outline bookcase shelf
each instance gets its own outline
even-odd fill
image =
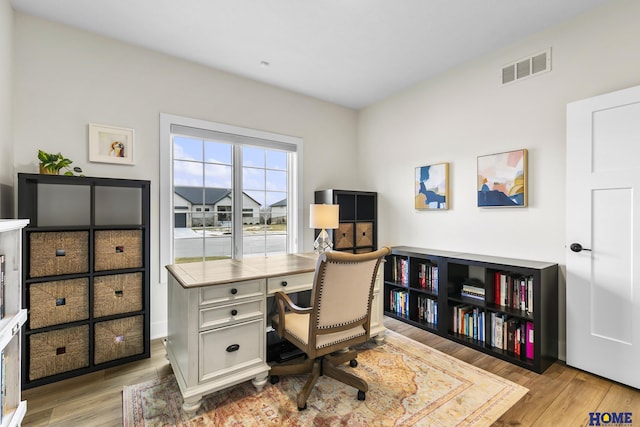
[[[375,192],[329,189],[316,191],[314,195],[314,202],[318,204],[339,204],[339,225],[338,229],[327,231],[332,241],[334,250],[356,253],[370,252],[377,249],[377,193]],[[315,238],[319,234],[320,230],[315,230]]]
[[[63,176],[19,173],[18,178],[18,215],[31,221],[23,230],[22,271],[23,286],[22,304],[29,314],[23,331],[22,386],[26,389],[150,357],[150,279],[149,274],[150,252],[150,181],[91,177]]]
[[[388,316],[536,372],[543,373],[558,357],[558,309],[557,294],[558,264],[402,246],[393,248],[384,266],[384,313]]]

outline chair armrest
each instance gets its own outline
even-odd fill
[[[300,314],[309,314],[313,311],[312,307],[300,307],[294,303],[287,294],[281,291],[279,291],[274,294],[275,301],[277,305],[278,319],[276,331],[278,335],[283,336],[284,331],[285,327],[285,315],[288,309],[288,311]]]

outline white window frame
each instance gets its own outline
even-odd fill
[[[295,160],[289,160],[289,175],[298,178],[289,180],[287,192],[291,200],[287,200],[287,215],[290,231],[287,235],[287,246],[290,253],[296,253],[303,244],[303,197],[302,190],[303,142],[302,138],[204,120],[191,118],[165,113],[160,113],[160,252],[160,278],[163,283],[167,283],[167,278],[165,266],[173,262],[174,199],[172,191],[173,187],[173,154],[171,134],[171,126],[176,125],[219,132],[244,137],[296,145],[296,151]],[[242,224],[242,198],[234,198],[234,224]],[[235,168],[234,189],[241,178],[242,169],[240,164]],[[234,244],[233,252],[236,259],[242,258],[242,246],[238,247]],[[242,232],[240,227],[240,238],[233,241],[242,241]]]

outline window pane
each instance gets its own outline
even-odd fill
[[[266,190],[286,192],[287,186],[287,175],[286,171],[280,171],[266,170]]]
[[[265,167],[265,149],[248,146],[243,146],[243,150],[242,154],[243,160],[243,166],[247,167],[247,166],[263,168]]]
[[[232,146],[231,144],[208,141],[204,141],[204,146],[205,152],[204,156],[205,162],[213,163],[217,163],[231,165],[232,161]]]
[[[243,200],[243,208],[248,208],[256,205],[260,207],[266,206],[266,195],[264,191],[245,190]]]
[[[215,164],[204,164],[204,183],[205,187],[212,188],[220,188],[231,189],[232,185],[232,166],[228,166]]]
[[[232,172],[231,160],[232,145],[181,137],[174,137],[174,157],[181,160],[174,160],[174,254],[175,262],[193,262],[232,256],[232,242],[231,227],[232,214],[231,210]],[[204,158],[215,163],[204,163]],[[206,151],[206,157],[202,154]]]
[[[204,184],[203,177],[203,164],[199,162],[189,161],[174,160],[173,164],[174,172],[174,186],[183,186],[200,187]]]
[[[249,147],[244,147],[243,152],[243,255],[247,256],[258,255],[263,255],[287,252],[287,174],[287,153],[275,150]],[[262,167],[258,167],[259,162],[263,162]],[[249,211],[254,212],[250,217]]]
[[[259,190],[264,191],[266,185],[265,182],[265,169],[262,169],[245,167],[243,169],[243,188],[246,190]]]
[[[174,159],[203,161],[203,141],[200,139],[178,136],[174,136],[173,141],[173,157]]]
[[[266,150],[266,168],[270,169],[285,170],[287,169],[287,153],[282,151],[270,150]]]
[[[202,239],[198,233],[189,228],[176,228],[174,231],[174,263],[180,263],[201,261],[203,260]]]

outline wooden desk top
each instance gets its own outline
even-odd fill
[[[199,287],[224,284],[242,281],[274,277],[285,275],[306,273],[315,271],[318,255],[314,253],[305,253],[301,254],[290,254],[261,257],[251,257],[240,260],[224,259],[220,260],[169,265],[165,267],[184,288]]]

